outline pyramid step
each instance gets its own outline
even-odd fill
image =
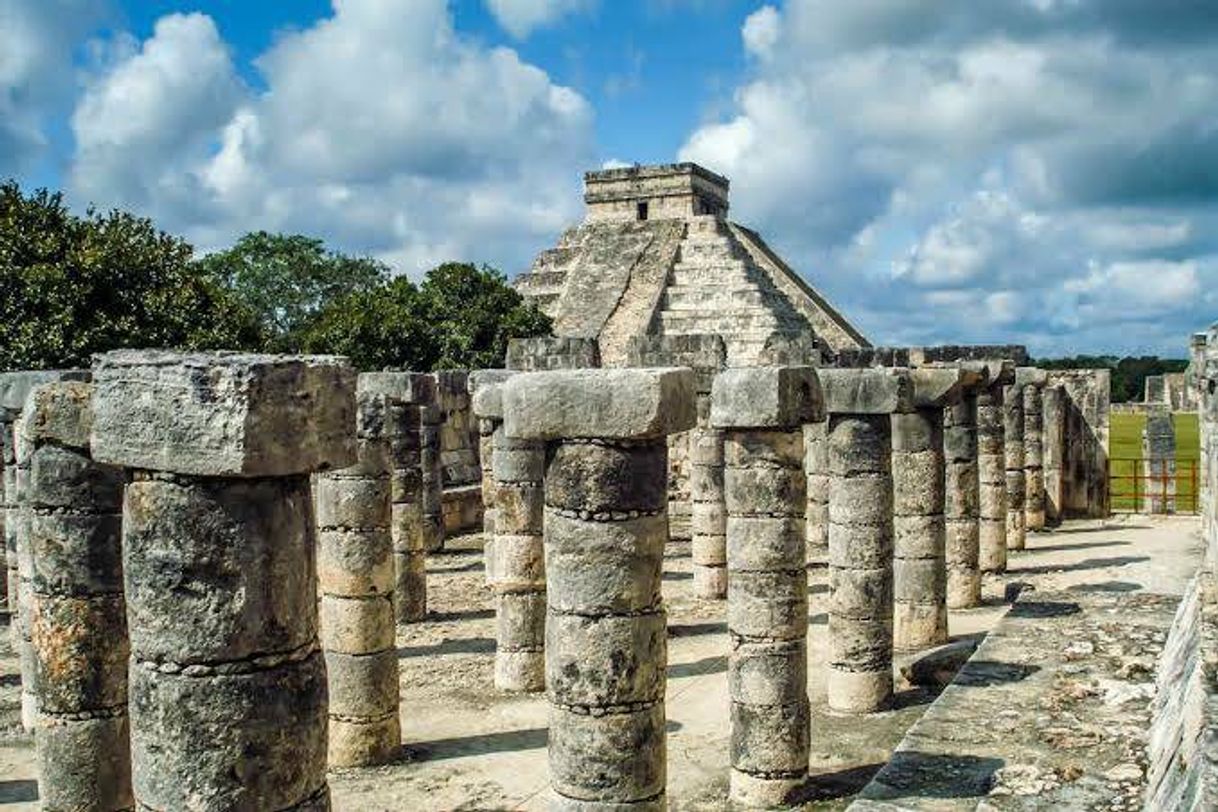
[[[665,292],[664,309],[670,310],[718,308],[735,308],[743,306],[763,306],[766,297],[759,288],[748,286],[712,286],[704,285],[686,286],[670,285]]]
[[[687,238],[682,241],[680,248],[680,256],[682,260],[707,261],[738,259],[743,260],[745,256],[744,252],[734,243],[725,238],[705,239],[691,239]]]
[[[745,312],[723,314],[716,311],[665,311],[660,314],[661,325],[665,332],[716,332],[724,334],[748,331],[771,331],[779,329],[783,326],[780,320],[768,310],[758,309]]]
[[[755,285],[755,283],[746,266],[742,264],[738,266],[723,265],[713,266],[703,266],[679,263],[673,267],[670,278],[673,285],[690,286],[700,286],[709,285],[742,287]]]

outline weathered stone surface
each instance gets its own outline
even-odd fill
[[[61,381],[87,382],[91,380],[91,370],[77,369],[66,370],[40,370],[5,372],[0,373],[0,410],[6,410],[10,412],[18,412],[22,410],[31,391],[41,385]]]
[[[118,593],[122,591],[122,571],[120,538],[121,528],[120,505],[112,505],[114,513],[106,515],[76,515],[64,513],[34,512],[28,515],[26,540],[32,564],[30,582],[34,591],[77,596]]]
[[[547,660],[546,678],[549,688],[565,704],[588,706],[622,705],[657,702],[663,699],[667,665],[665,614],[660,611],[640,615],[593,617],[553,613],[545,627],[546,648],[554,652]]]
[[[57,508],[70,509],[85,505],[116,505],[120,503],[123,484],[122,471],[111,466],[94,463],[87,454],[55,445],[43,445],[33,449],[28,458],[28,481],[23,493],[24,504],[31,508]]]
[[[505,382],[518,372],[509,370],[493,369],[475,370],[469,374],[472,410],[478,418],[502,421],[503,415],[502,389]]]
[[[776,706],[761,706],[732,701],[729,707],[733,733],[730,758],[733,768],[740,771],[763,775],[783,774],[806,774],[810,735],[810,712],[807,697],[788,705]]]
[[[395,623],[392,595],[369,597],[345,597],[323,593],[319,608],[321,644],[326,651],[352,655],[366,655],[393,649]],[[396,669],[393,676],[396,682]]]
[[[265,670],[222,676],[187,675],[154,671],[148,663],[133,662],[130,673],[131,746],[135,795],[140,804],[152,809],[288,809],[324,790],[326,761],[326,673],[321,654],[315,653],[305,659]]]
[[[966,370],[958,367],[937,368],[933,367],[924,367],[911,370],[909,374],[913,382],[914,390],[914,405],[920,408],[943,407],[959,399],[968,382],[978,377]]]
[[[551,704],[549,728],[549,762],[552,787],[563,796],[589,801],[625,802],[650,799],[663,792],[666,778],[666,757],[663,731],[665,722],[663,704],[655,704],[643,710],[597,716],[573,712]]]
[[[886,414],[909,411],[914,407],[914,385],[908,370],[899,368],[877,369],[822,369],[818,371],[826,412],[833,414]]]
[[[504,385],[505,430],[509,437],[546,440],[566,438],[649,439],[689,429],[694,425],[696,416],[693,373],[687,369],[613,369],[609,370],[579,370],[537,373],[514,377]]]
[[[359,530],[329,529],[318,532],[318,581],[335,594],[351,595],[372,594],[391,595],[394,587],[394,570],[391,542],[385,529],[363,529]]]
[[[50,812],[67,812],[71,810],[119,810],[132,808],[131,765],[129,751],[129,723],[126,712],[118,715],[79,719],[51,716],[41,718],[35,734],[40,772],[38,789],[41,808]]]
[[[597,522],[570,517],[547,507],[545,514],[545,546],[548,602],[552,608],[570,612],[629,613],[652,610],[659,605],[661,576],[660,567],[667,538],[665,516],[660,514],[619,521]]]
[[[96,356],[93,373],[96,386],[92,448],[97,461],[128,467],[197,475],[246,477],[281,476],[349,465],[354,457],[355,373],[343,358],[323,356],[296,357],[217,353],[206,354],[121,350]]]
[[[820,391],[817,370],[811,367],[732,368],[725,370],[716,376],[711,397],[711,425],[720,428],[790,428],[824,419],[824,401]]]
[[[34,686],[40,713],[59,715],[120,708],[127,702],[127,681],[126,674],[128,647],[122,594],[105,597],[64,597],[36,593],[30,603],[29,626],[34,659]]]
[[[396,711],[398,704],[398,667],[396,650],[388,649],[369,654],[354,655],[333,651],[324,651],[329,693],[329,712],[332,717],[376,718]]]
[[[312,575],[315,551],[307,477],[281,479],[172,481],[149,479],[132,482],[127,487],[124,512],[123,555],[132,648],[143,660],[195,663],[245,659],[259,654],[297,649],[316,639],[316,586]]]
[[[743,572],[729,574],[728,627],[736,634],[748,637],[789,640],[805,638],[807,629],[807,594],[806,575],[802,572]]]
[[[596,514],[617,511],[655,512],[661,510],[667,502],[667,483],[666,448],[659,443],[640,447],[629,447],[584,443],[562,443],[553,452],[547,468],[545,484],[545,502],[547,506]]]

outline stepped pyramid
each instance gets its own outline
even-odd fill
[[[556,335],[597,338],[605,366],[624,365],[629,338],[638,335],[720,335],[725,342],[731,367],[761,364],[765,349],[777,342],[804,342],[831,358],[841,351],[870,347],[868,340],[770,249],[756,233],[727,219],[729,180],[690,163],[604,170],[585,174],[586,220],[562,234],[556,246],[540,253],[529,272],[516,277],[515,288],[554,318]]]

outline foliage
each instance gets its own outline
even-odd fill
[[[92,354],[121,347],[252,348],[261,340],[251,313],[225,291],[193,271],[190,264],[192,249],[185,241],[157,230],[149,220],[118,211],[103,214],[91,209],[82,218],[70,214],[60,195],[41,190],[25,196],[15,182],[0,183],[0,369],[14,369],[88,366]]]
[[[430,271],[419,287],[399,276],[374,289],[356,292],[330,303],[303,336],[302,350],[346,355],[362,370],[397,368],[424,371],[446,368],[488,368],[502,365],[508,338],[548,334],[551,320],[523,299],[496,270],[458,263],[446,263]]]
[[[1153,356],[1127,357],[1082,355],[1067,358],[1055,359],[1040,359],[1033,362],[1036,366],[1047,369],[1092,368],[1105,368],[1111,370],[1111,398],[1113,402],[1141,401],[1144,393],[1144,383],[1147,376],[1185,371],[1188,360],[1172,359],[1163,359]]]
[[[347,296],[378,289],[389,276],[389,268],[372,258],[348,256],[327,250],[321,240],[300,235],[272,234],[260,231],[246,234],[232,248],[203,257],[195,263],[200,272],[231,293],[255,314],[266,341],[265,349],[270,352],[296,352],[302,349],[302,337],[312,322],[328,304]]]

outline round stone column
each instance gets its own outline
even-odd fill
[[[827,422],[822,421],[805,424],[803,428],[804,448],[804,467],[806,478],[806,498],[805,523],[808,560],[822,565],[826,562],[828,554],[828,527],[829,523],[828,504],[829,482],[827,444]]]
[[[843,713],[871,713],[885,708],[892,698],[894,508],[891,415],[913,409],[913,387],[906,370],[880,369],[821,370],[820,377],[829,416],[828,428],[829,490],[829,558],[831,585],[827,698],[831,710]]]
[[[1024,550],[1026,542],[1026,481],[1025,477],[1023,387],[1017,383],[1006,387],[1004,394],[1004,449],[1007,504],[1006,537],[1008,550]]]
[[[545,690],[545,661],[546,583],[543,532],[545,449],[544,442],[507,437],[503,424],[503,384],[517,373],[503,370],[483,370],[471,374],[472,407],[480,422],[494,427],[483,469],[491,475],[490,498],[494,506],[494,536],[486,540],[485,553],[487,581],[496,592],[496,653],[494,679],[497,689],[508,691],[531,692]]]
[[[901,651],[910,651],[941,644],[947,640],[946,572],[945,548],[943,427],[943,408],[935,406],[892,416],[892,463],[894,520],[894,647]]]
[[[724,436],[721,430],[708,426],[699,426],[689,431],[689,448],[691,507],[691,545],[693,568],[694,593],[702,598],[721,599],[727,598],[728,580],[726,527],[727,523],[724,489]]]
[[[665,740],[666,618],[661,599],[662,562],[667,535],[667,435],[690,428],[695,420],[693,376],[689,370],[616,369],[543,372],[515,376],[503,386],[505,429],[507,438],[549,442],[545,475],[545,560],[548,608],[545,647],[547,695],[550,703],[549,767],[552,790],[551,810],[663,810],[665,806],[666,753]]]
[[[977,398],[975,389],[966,389],[958,401],[944,408],[945,506],[945,552],[947,576],[947,605],[949,609],[966,609],[979,606],[981,601],[981,582],[979,566],[979,492],[977,440]]]
[[[543,481],[545,466],[545,448],[541,442],[508,438],[501,425],[495,432],[492,464],[496,488],[495,501],[497,508],[495,540],[489,560],[488,578],[496,593],[496,650],[494,679],[496,687],[506,691],[537,692],[545,689],[546,575],[543,536]]]
[[[1042,403],[1043,425],[1042,429],[1043,467],[1045,486],[1045,525],[1058,525],[1064,517],[1064,498],[1063,485],[1065,450],[1065,426],[1067,399],[1063,386],[1058,385],[1046,385],[1042,393]]]
[[[394,604],[394,561],[390,525],[390,490],[389,446],[385,430],[388,404],[386,396],[365,391],[360,386],[357,395],[356,437],[357,457],[355,466],[322,473],[317,479],[316,503],[319,538],[318,576],[321,593],[320,639],[325,658],[329,699],[328,762],[331,766],[367,766],[385,762],[397,754],[401,743],[399,712],[399,672],[395,641]]]
[[[123,592],[120,538],[123,471],[92,461],[89,449],[92,387],[85,383],[53,383],[37,387],[29,397],[21,425],[30,460],[24,547],[28,562],[29,618],[33,679],[39,713],[35,736],[39,770],[39,796],[44,810],[124,810],[133,808],[127,702],[128,643]]]
[[[309,474],[355,463],[355,374],[341,358],[119,351],[97,357],[92,446],[96,460],[133,469],[123,501],[123,569],[131,652],[129,676],[133,786],[137,808],[321,810],[330,808],[326,778],[327,718],[326,668],[317,639],[316,537]]]
[[[977,404],[979,504],[979,567],[982,572],[1003,572],[1007,565],[1007,541],[1006,536],[1008,499],[1006,485],[1003,382],[991,380],[991,385],[978,393]]]
[[[724,430],[725,492],[727,513],[728,627],[731,643],[728,672],[731,730],[730,800],[739,807],[772,808],[798,805],[798,792],[807,779],[810,710],[807,692],[807,594],[803,425],[824,417],[816,371],[809,367],[728,369],[715,378],[711,422]]]
[[[1026,491],[1025,512],[1025,525],[1028,532],[1039,532],[1045,528],[1045,492],[1043,438],[1043,390],[1045,374],[1042,370],[1031,370],[1038,378],[1024,386],[1023,393],[1024,429],[1024,464]]]
[[[420,404],[421,427],[419,435],[422,478],[421,484],[422,526],[425,553],[436,552],[444,547],[445,533],[442,510],[443,489],[442,442],[441,429],[444,418],[437,401],[435,382],[432,377],[432,396],[428,402]]]
[[[436,382],[432,376],[422,373],[399,371],[361,373],[359,377],[360,391],[382,398],[383,429],[384,441],[387,445],[389,477],[389,525],[393,554],[394,587],[392,591],[396,621],[401,624],[416,622],[425,619],[427,608],[426,553],[438,546],[436,531],[443,526],[438,513],[428,515],[429,498],[438,506],[440,497],[427,497],[424,474],[425,446],[430,442],[438,442],[438,433],[428,431],[428,404],[432,404],[431,413],[436,413]],[[433,474],[431,482],[439,482]]]

